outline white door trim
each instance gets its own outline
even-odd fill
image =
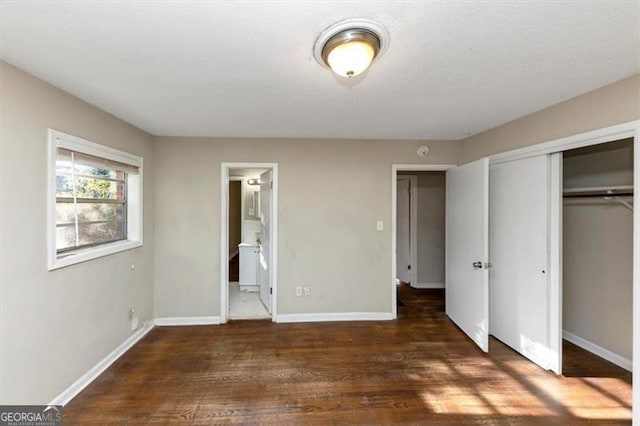
[[[270,242],[271,254],[270,265],[272,293],[272,319],[274,322],[277,317],[277,274],[278,223],[278,163],[244,162],[221,162],[220,189],[220,283],[220,323],[226,323],[228,319],[228,262],[227,258],[228,242],[228,193],[229,169],[236,168],[250,168],[271,169],[273,174],[273,186],[271,212],[272,218],[271,223],[272,237]]]
[[[539,155],[556,153],[578,148],[634,137],[634,193],[637,193],[640,186],[640,119],[619,124],[545,142],[534,145],[490,156],[490,165]],[[640,372],[640,210],[634,207],[633,216],[633,285],[633,378],[633,425],[640,425]],[[559,343],[561,346],[562,332],[562,315],[561,308],[562,286],[561,279],[552,280],[550,291],[550,296],[557,299],[554,304],[556,312],[549,312],[553,317],[558,316],[558,328],[553,332],[558,334]],[[551,217],[550,228],[562,231],[561,214],[557,213]],[[557,256],[561,256],[562,250],[559,244],[560,239],[552,239],[550,251]],[[557,257],[557,261],[562,262],[561,257]]]
[[[563,354],[562,349],[563,331],[563,263],[562,258],[563,248],[563,218],[562,214],[563,198],[562,178],[563,174],[563,158],[561,153],[552,153],[549,159],[549,181],[551,186],[549,190],[549,198],[548,236],[549,248],[548,254],[549,282],[548,302],[549,310],[549,349],[558,355],[553,358],[557,360],[557,364],[551,365],[550,369],[558,375],[562,374],[562,364]]]
[[[604,143],[631,137],[637,137],[640,120],[632,121],[566,137],[560,138],[489,156],[490,165],[541,155],[549,154]]]
[[[637,201],[633,213],[633,287],[633,350],[632,354],[633,372],[633,400],[633,425],[640,425],[640,319],[640,212]],[[640,187],[640,120],[635,122],[634,137],[634,193],[637,194]]]
[[[397,318],[397,289],[396,278],[397,274],[396,255],[397,230],[396,227],[397,192],[396,183],[398,175],[398,171],[444,171],[457,166],[450,164],[392,164],[391,183],[391,256],[392,260],[391,277],[391,311],[393,319]],[[413,272],[414,268],[413,264],[417,263],[417,258],[414,260],[412,251],[412,280],[417,281],[417,272],[414,279]],[[417,217],[417,202],[416,204],[416,214],[412,211],[413,216]],[[412,238],[412,245],[413,241],[413,231]]]

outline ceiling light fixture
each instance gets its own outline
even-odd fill
[[[382,55],[388,46],[388,32],[381,25],[369,20],[347,20],[336,24],[326,29],[317,39],[314,48],[314,56],[320,64],[328,67],[341,76],[350,78],[364,72],[374,60]]]

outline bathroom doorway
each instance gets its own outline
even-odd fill
[[[221,281],[221,321],[275,318],[276,307],[275,298],[277,242],[277,165],[258,163],[223,163],[221,178]]]

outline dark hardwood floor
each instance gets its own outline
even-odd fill
[[[532,364],[495,339],[490,341],[490,355],[483,354],[445,317],[443,292],[439,290],[415,290],[402,285],[399,289],[400,307],[397,321],[278,324],[267,321],[238,321],[219,326],[157,327],[65,407],[64,424],[190,423],[195,424],[445,424],[449,425],[490,424],[512,425],[629,424],[631,416],[631,374],[570,344],[565,345],[566,375],[559,377]]]

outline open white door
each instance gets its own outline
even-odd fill
[[[490,169],[490,244],[492,267],[490,271],[490,333],[498,339],[545,369],[555,368],[559,363],[559,352],[552,343],[550,334],[551,326],[550,321],[557,321],[557,315],[552,315],[550,308],[550,284],[554,271],[550,270],[549,255],[550,251],[549,236],[551,192],[550,154],[494,165]]]
[[[488,307],[488,204],[489,190],[488,159],[485,158],[465,165],[448,170],[446,190],[446,288],[445,292],[446,313],[483,351],[488,352],[488,324],[489,318]]]
[[[410,224],[411,198],[410,200],[411,182],[409,178],[402,178],[398,177],[397,182],[396,227],[397,231],[396,260],[396,271],[397,279],[405,283],[411,283],[411,276],[410,265],[411,261]]]
[[[259,276],[260,298],[270,314],[272,313],[271,294],[271,270],[270,266],[271,252],[271,215],[272,193],[272,172],[269,170],[261,175],[260,180],[260,210],[259,214],[260,220],[260,241]]]

